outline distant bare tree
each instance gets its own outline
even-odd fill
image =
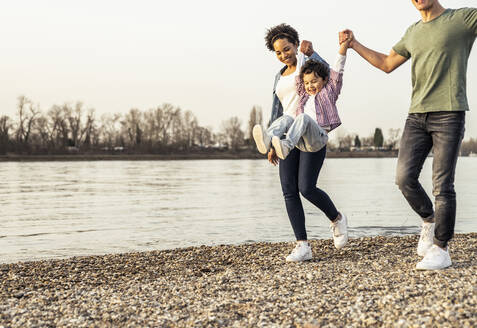
[[[142,124],[143,126],[142,118],[142,114],[139,109],[133,108],[126,114],[121,122],[123,132],[129,141],[129,145],[137,145],[141,144],[142,138]]]
[[[192,147],[194,143],[196,134],[197,134],[198,124],[197,118],[195,116],[191,111],[187,111],[184,113],[183,120],[183,132],[184,142],[185,149],[188,149]]]
[[[175,119],[179,116],[180,112],[180,108],[175,108],[170,104],[167,103],[158,108],[160,115],[160,120],[158,120],[158,128],[162,135],[161,140],[163,144],[167,146],[169,143],[171,138],[172,126]]]
[[[10,139],[10,130],[12,126],[9,116],[3,115],[1,116],[0,117],[0,154],[4,154],[7,152]]]
[[[16,139],[18,143],[24,146],[28,146],[29,139],[34,125],[35,120],[40,113],[39,107],[34,105],[28,98],[22,95],[18,97],[17,110],[18,121],[18,125],[16,131]]]
[[[374,136],[368,136],[370,137],[365,137],[361,138],[361,141],[362,147],[373,147],[374,145]]]
[[[248,139],[250,144],[254,144],[252,142],[253,138],[252,133],[253,127],[258,124],[262,126],[263,116],[261,107],[257,106],[253,106],[251,111],[250,113],[248,125]]]
[[[100,121],[101,121],[99,131],[100,129],[100,137],[104,145],[108,148],[112,148],[117,145],[119,145],[119,135],[121,116],[120,114],[102,114]]]
[[[229,119],[222,122],[222,131],[228,141],[229,148],[233,150],[237,150],[243,143],[244,139],[244,133],[241,129],[241,120],[237,117],[233,117]]]
[[[392,149],[396,149],[396,147],[400,139],[400,130],[399,128],[393,129],[395,128],[390,128],[388,132],[389,134],[387,141],[387,147],[392,150]]]
[[[337,129],[336,133],[336,137],[338,145],[338,149],[343,150],[349,150],[352,145],[354,140],[354,136],[347,134],[346,133],[344,129]]]
[[[204,147],[209,146],[212,144],[213,135],[210,128],[202,127],[199,126],[197,129],[196,138],[196,142],[200,147]]]
[[[354,138],[354,136],[348,134],[338,139],[338,145],[339,149],[344,150],[349,150],[353,144]]]

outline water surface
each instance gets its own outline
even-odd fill
[[[286,213],[277,169],[264,160],[190,160],[186,161],[26,162],[0,162],[0,263],[110,253],[164,249],[200,245],[232,244],[260,241],[292,241],[294,237]],[[319,186],[327,191],[339,209],[348,215],[351,237],[397,234],[401,235],[418,233],[420,221],[412,211],[394,183],[396,159],[327,159],[318,182]],[[474,203],[477,198],[477,158],[459,158],[456,182],[458,201],[456,232],[477,232]],[[329,223],[324,215],[304,200],[309,238],[330,238]],[[424,166],[421,178],[427,191],[431,191],[431,158]]]

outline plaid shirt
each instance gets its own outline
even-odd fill
[[[336,103],[342,87],[343,79],[343,73],[337,73],[334,69],[330,68],[329,82],[325,86],[315,97],[316,121],[322,127],[328,129],[330,131],[342,124],[338,114]],[[297,115],[298,115],[304,112],[304,108],[310,96],[306,93],[303,81],[297,76],[297,92],[300,97],[299,104],[297,111]]]

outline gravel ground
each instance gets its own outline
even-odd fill
[[[477,233],[456,235],[449,247],[454,264],[451,268],[436,272],[415,271],[414,267],[419,259],[416,254],[417,236],[397,237],[370,237],[351,240],[347,247],[339,251],[333,248],[331,240],[311,241],[315,259],[305,263],[285,263],[284,258],[294,247],[294,243],[259,243],[234,246],[205,246],[171,250],[75,258],[0,265],[0,327],[185,327],[367,327],[477,327],[477,259]]]

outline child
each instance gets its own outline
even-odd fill
[[[348,39],[340,44],[338,57],[333,67],[329,69],[327,64],[311,59],[304,63],[297,79],[297,93],[300,97],[295,117],[286,114],[273,121],[267,130],[263,133],[261,125],[255,125],[253,129],[253,136],[260,153],[265,154],[269,151],[272,143],[278,157],[283,160],[295,146],[303,152],[316,152],[323,148],[328,140],[327,132],[331,131],[341,124],[337,111],[336,102],[341,91],[343,72],[349,40]],[[284,139],[279,138],[286,134]]]

